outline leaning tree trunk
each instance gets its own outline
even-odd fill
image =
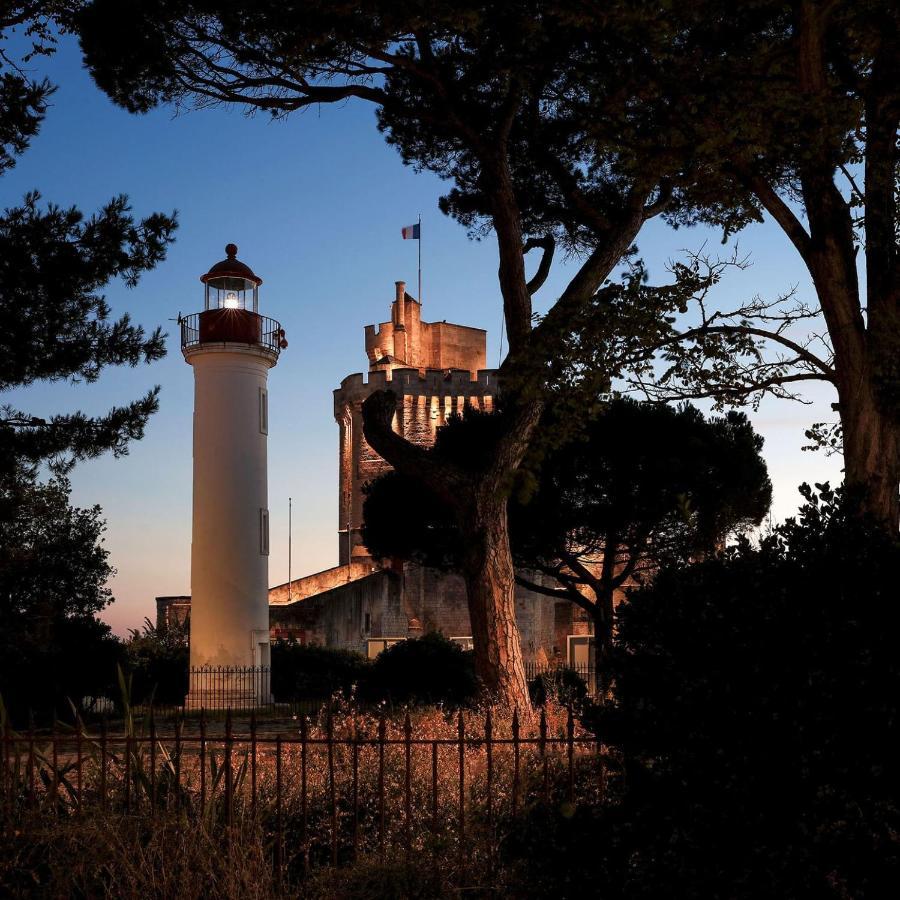
[[[396,406],[396,395],[391,391],[375,391],[364,401],[362,409],[364,434],[369,445],[397,470],[421,483],[424,488],[435,493],[454,511],[464,536],[463,570],[472,630],[476,672],[487,694],[497,703],[529,713],[530,705],[515,613],[515,579],[507,525],[507,493],[504,489],[504,479],[518,467],[540,414],[541,405],[534,403],[511,423],[509,435],[497,445],[493,467],[487,472],[474,474],[436,457],[433,452],[412,444],[393,431],[392,422]]]
[[[900,520],[900,424],[895,417],[880,408],[870,383],[863,381],[839,391],[844,450],[845,482],[849,489],[859,489],[862,499],[863,510],[885,525],[889,531],[896,534]]]
[[[475,655],[476,674],[485,692],[500,705],[523,712],[531,709],[516,618],[515,575],[507,529],[507,499],[499,484],[480,484],[473,492],[474,496],[459,509],[457,516],[464,538],[462,570],[466,586]]]

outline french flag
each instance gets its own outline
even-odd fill
[[[416,224],[401,228],[402,239],[420,239],[420,224]]]

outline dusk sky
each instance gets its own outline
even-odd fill
[[[239,245],[239,257],[263,278],[259,311],[282,321],[290,346],[270,375],[269,500],[272,527],[270,583],[287,580],[287,497],[293,497],[293,573],[295,577],[337,564],[337,427],[332,416],[332,391],[348,373],[366,370],[363,325],[388,319],[394,280],[405,279],[415,294],[416,243],[401,240],[400,228],[423,216],[424,319],[451,321],[487,329],[489,365],[497,365],[501,308],[494,241],[470,242],[463,228],[439,213],[436,200],[446,188],[436,177],[406,168],[377,132],[373,110],[361,102],[306,112],[278,123],[228,107],[176,115],[167,108],[139,118],[117,108],[92,84],[73,41],[64,40],[56,57],[33,62],[34,71],[59,85],[43,129],[17,167],[0,180],[3,206],[17,205],[26,191],[38,188],[47,202],[92,212],[117,193],[128,193],[136,215],[178,209],[180,227],[167,260],[132,290],[112,284],[107,295],[116,315],[126,311],[149,329],[161,323],[169,333],[167,358],[151,366],[107,370],[96,385],[42,384],[0,398],[38,416],[80,408],[92,414],[135,399],[156,383],[162,386],[161,405],[144,438],[121,460],[108,456],[77,466],[72,476],[74,503],[101,506],[108,524],[106,540],[117,575],[111,584],[117,601],[103,615],[120,635],[154,614],[154,596],[190,592],[192,371],[181,356],[175,316],[202,309],[201,274],[222,257],[229,240]],[[796,512],[800,481],[840,480],[840,460],[800,450],[808,424],[833,418],[830,387],[807,390],[812,406],[770,400],[750,416],[766,441],[764,452],[775,488],[774,519],[779,520]],[[767,223],[740,234],[740,247],[755,263],[748,271],[730,276],[718,292],[723,304],[758,294],[768,297],[797,284],[802,297],[813,299],[806,272],[779,228]],[[638,243],[653,278],[664,279],[666,262],[685,248],[719,249],[719,234],[699,229],[672,230],[659,221],[644,229]],[[566,266],[560,264],[536,298],[538,310],[546,309],[566,281]]]

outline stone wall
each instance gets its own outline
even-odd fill
[[[360,372],[344,378],[334,394],[334,414],[339,427],[339,561],[343,566],[354,559],[365,560],[370,558],[361,538],[363,486],[391,468],[368,444],[363,434],[361,409],[363,401],[374,391],[392,389],[399,397],[393,426],[398,433],[420,446],[430,447],[434,442],[436,430],[454,413],[461,414],[466,404],[487,411],[492,411],[497,387],[496,370],[480,370],[474,376],[467,370],[425,370],[398,368],[370,371],[366,380]]]
[[[405,281],[395,283],[395,298],[392,304],[390,321],[365,327],[365,347],[371,368],[400,366],[421,369],[465,369],[474,376],[478,370],[486,368],[486,332],[481,329],[445,322],[428,323],[421,320],[422,305],[405,292]]]
[[[450,638],[472,637],[463,579],[459,575],[405,563],[399,570],[381,570],[291,604],[280,602],[270,607],[273,639],[291,637],[301,643],[314,643],[366,653],[368,641],[378,639],[402,639],[436,631]],[[545,662],[564,659],[567,653],[568,636],[592,633],[584,611],[571,603],[554,599],[518,586],[516,590],[516,612],[525,661]],[[539,573],[528,572],[529,579],[541,583]]]

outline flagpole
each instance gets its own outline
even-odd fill
[[[419,240],[418,241],[418,299],[421,306],[422,303],[422,285],[421,262],[421,246],[422,242],[421,233],[421,214],[419,214],[418,221]]]
[[[288,602],[290,603],[292,599],[291,568],[292,556],[292,498],[289,496],[289,512],[288,545]]]

